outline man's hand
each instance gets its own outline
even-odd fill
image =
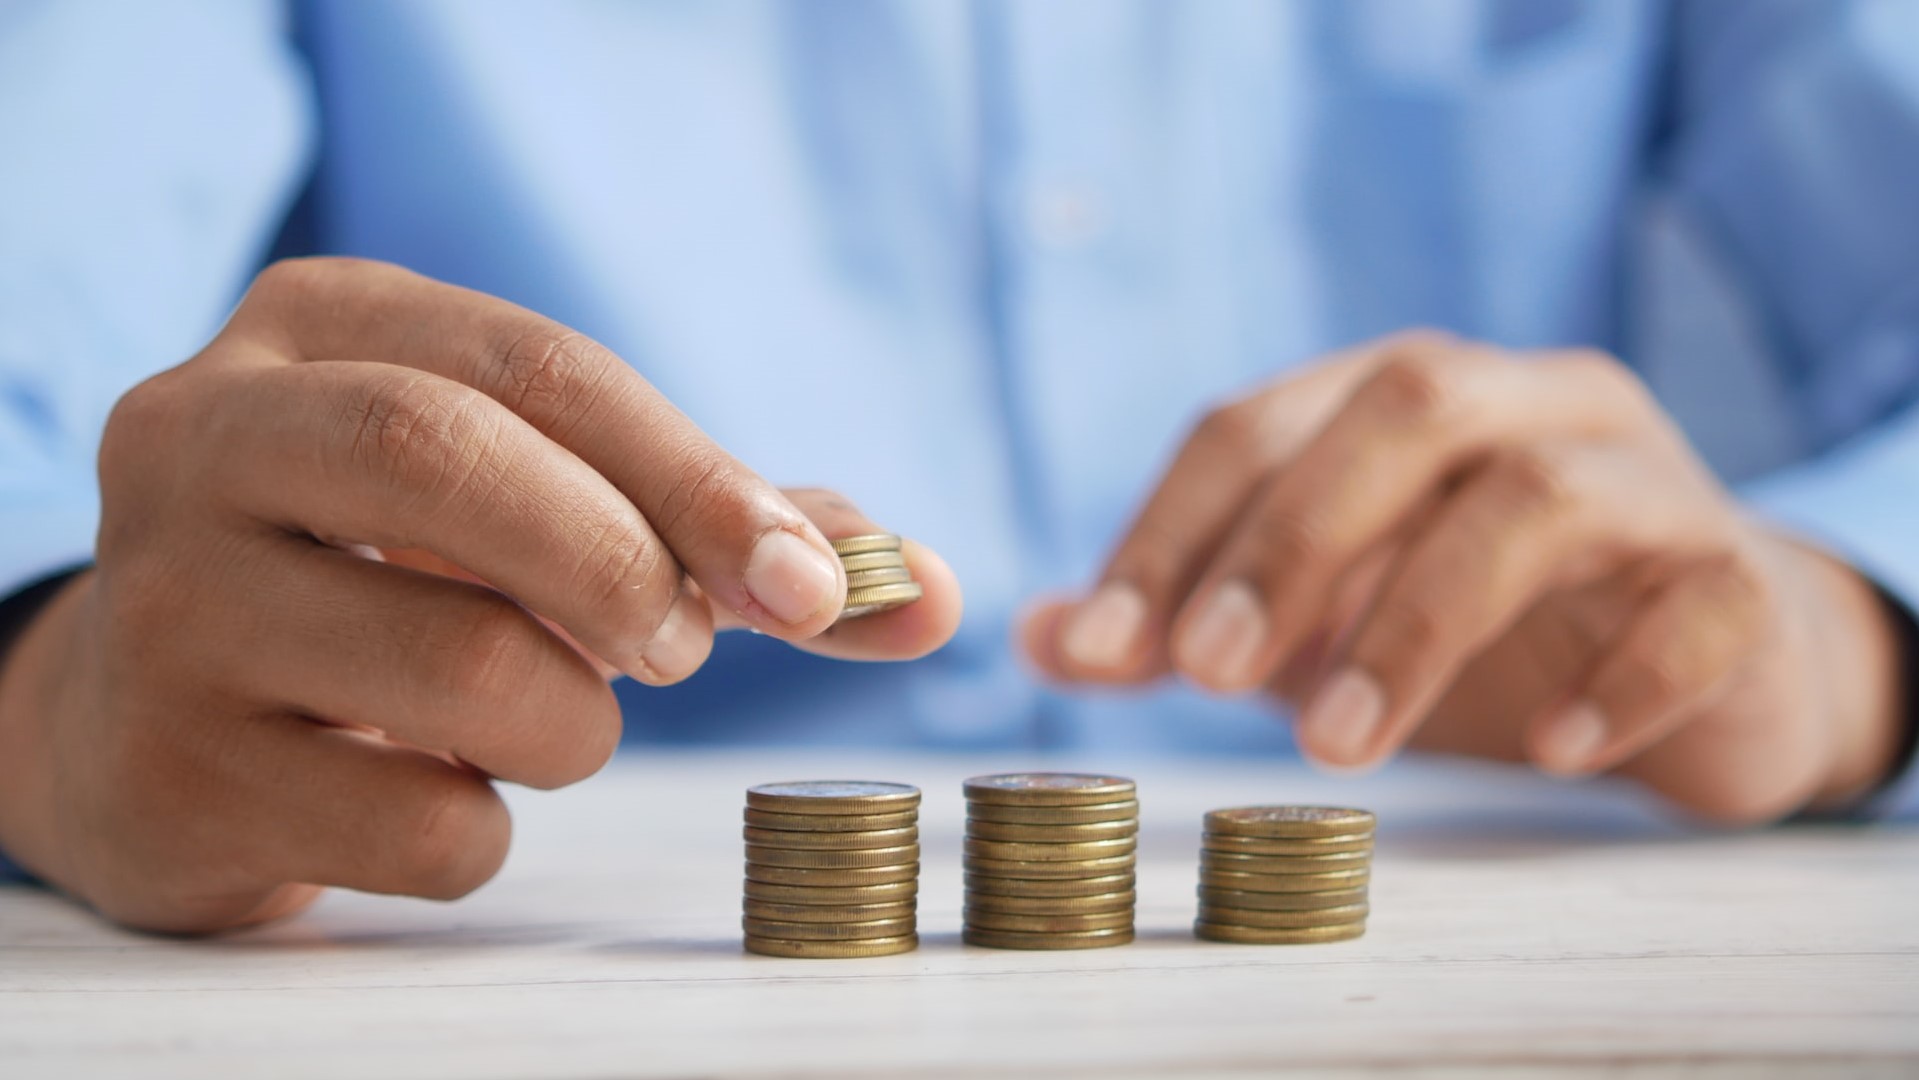
[[[826,536],[879,531],[846,502],[824,492],[780,493],[723,451],[624,363],[590,340],[510,304],[378,264],[313,259],[266,270],[223,332],[197,358],[130,391],[113,413],[100,455],[103,519],[95,569],[75,580],[31,624],[0,667],[0,845],[29,869],[122,922],[190,932],[260,921],[305,907],[325,884],[430,897],[458,897],[490,878],[506,855],[510,824],[490,778],[552,788],[595,773],[619,742],[620,715],[603,675],[618,670],[655,686],[685,678],[707,658],[716,626],[747,626],[832,656],[905,659],[937,648],[958,623],[959,589],[935,554],[907,545],[925,599],[905,609],[831,629],[846,586]]]
[[[1889,767],[1896,743],[1897,684],[1886,618],[1870,588],[1845,566],[1749,522],[1639,383],[1610,357],[1580,351],[1519,357],[1437,335],[1415,333],[1364,347],[1211,413],[1188,440],[1087,598],[1041,604],[1022,627],[1026,650],[1049,676],[1069,682],[1137,685],[1175,672],[1216,693],[1264,692],[1303,703],[1296,734],[1309,756],[1342,767],[1374,765],[1405,745],[1535,763],[1560,775],[1619,769],[1693,812],[1729,822],[1769,820],[1811,802],[1835,803],[1865,790]]]

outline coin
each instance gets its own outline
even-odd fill
[[[1312,855],[1356,851],[1370,852],[1373,848],[1373,837],[1369,834],[1350,834],[1319,839],[1274,839],[1214,834],[1208,833],[1202,837],[1202,849],[1231,853],[1267,855]]]
[[[891,847],[848,850],[798,850],[767,847],[748,843],[745,848],[747,861],[761,866],[824,869],[845,869],[917,865],[920,849],[917,843]]]
[[[1132,873],[1112,874],[1108,876],[1051,880],[1016,879],[968,873],[964,877],[965,886],[971,893],[1016,898],[1071,898],[1131,891],[1135,885],[1135,877]]]
[[[789,941],[857,940],[896,937],[915,932],[916,922],[914,915],[904,917],[852,923],[773,921],[743,915],[742,926],[749,936]]]
[[[1248,836],[1275,839],[1304,839],[1355,834],[1371,835],[1375,826],[1375,815],[1363,810],[1309,806],[1267,806],[1213,810],[1204,816],[1205,831],[1218,835]]]
[[[1129,853],[1097,859],[1052,861],[1024,861],[981,858],[969,855],[964,861],[964,869],[972,875],[1033,880],[1052,880],[1094,878],[1117,874],[1131,874],[1136,864],[1136,855]]]
[[[1012,773],[976,777],[966,780],[963,787],[965,797],[975,803],[1018,806],[1082,806],[1134,799],[1136,786],[1132,780],[1120,777],[1064,773]]]
[[[747,951],[770,956],[794,958],[862,958],[892,955],[911,951],[918,947],[917,933],[894,937],[851,941],[801,941],[761,938],[750,935],[745,936],[744,945]]]
[[[1367,903],[1368,889],[1364,886],[1315,892],[1289,893],[1266,893],[1202,886],[1197,890],[1202,906],[1213,906],[1244,910],[1283,911],[1309,911]]]
[[[867,868],[824,869],[771,866],[749,861],[746,865],[745,875],[748,879],[778,885],[816,886],[834,888],[914,881],[917,877],[919,868],[917,863]]]
[[[1131,927],[1134,921],[1134,913],[1130,907],[1123,910],[1098,913],[1051,915],[1008,914],[969,908],[964,911],[965,926],[978,929],[1041,933],[1070,933]]]
[[[996,931],[968,926],[963,929],[962,938],[967,944],[994,948],[1046,950],[1086,949],[1122,945],[1134,941],[1134,930],[1130,927],[1068,933],[1027,933],[1011,931]]]
[[[910,569],[902,566],[881,568],[851,572],[847,574],[847,586],[849,591],[873,586],[902,584],[914,581]]]
[[[1232,926],[1196,920],[1194,927],[1195,935],[1206,940],[1247,944],[1299,944],[1333,942],[1354,939],[1362,936],[1365,930],[1365,923],[1361,922],[1304,928],[1263,928]]]
[[[913,826],[892,829],[851,832],[805,832],[761,829],[748,826],[743,829],[743,837],[749,844],[793,850],[847,850],[890,847],[918,843],[918,828]]]
[[[918,808],[889,813],[861,814],[784,813],[759,810],[750,807],[745,810],[745,824],[757,828],[784,831],[817,832],[869,832],[917,825]]]
[[[916,899],[918,891],[917,877],[885,883],[836,887],[808,885],[776,884],[748,879],[744,881],[744,894],[749,900],[785,904],[813,906],[863,906]]]
[[[1200,865],[1207,868],[1244,873],[1279,874],[1337,872],[1366,867],[1370,864],[1371,853],[1363,851],[1317,855],[1291,856],[1224,853],[1208,849],[1201,852]]]
[[[1081,842],[1134,836],[1139,830],[1137,818],[1075,825],[1034,825],[1001,823],[968,818],[966,825],[966,836],[975,838],[1002,842],[1055,843]]]
[[[743,914],[756,919],[796,922],[848,923],[911,917],[916,913],[916,899],[910,899],[889,903],[830,905],[774,903],[748,898],[743,903]]]
[[[870,781],[822,780],[788,782],[758,785],[747,790],[747,805],[752,808],[783,813],[829,815],[890,813],[918,807],[921,800],[920,789],[911,785]]]
[[[1073,825],[1137,819],[1139,807],[1137,799],[1076,806],[1017,806],[975,802],[968,802],[967,815],[970,821],[1033,825]]]
[[[841,563],[846,573],[850,574],[872,570],[903,568],[907,566],[902,552],[895,550],[887,551],[875,551],[842,556]]]
[[[1136,903],[1136,892],[1130,890],[1083,896],[1055,897],[1027,897],[1005,896],[971,890],[965,893],[965,906],[969,910],[1007,914],[1040,915],[1090,914],[1124,910],[1131,911]]]
[[[1201,883],[1210,887],[1256,892],[1286,893],[1323,891],[1365,885],[1369,882],[1369,870],[1364,869],[1325,873],[1293,874],[1276,875],[1229,872],[1202,867],[1200,874]]]
[[[1220,907],[1201,903],[1198,909],[1200,921],[1241,927],[1264,928],[1302,928],[1344,924],[1363,921],[1369,913],[1369,906],[1365,903],[1303,911],[1269,911]]]
[[[903,606],[918,601],[923,595],[922,585],[911,582],[897,584],[871,586],[849,590],[840,618],[844,619],[857,618]]]
[[[886,533],[877,533],[846,537],[829,541],[834,551],[840,557],[878,551],[896,551],[901,549],[903,543],[900,536]]]
[[[964,840],[964,853],[970,857],[1009,861],[1080,861],[1133,854],[1137,847],[1137,838],[1129,836],[1111,839],[1065,843],[1012,843],[970,838]]]

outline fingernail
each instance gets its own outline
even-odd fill
[[[1268,630],[1266,614],[1258,596],[1249,584],[1233,579],[1217,587],[1178,640],[1176,651],[1180,670],[1205,685],[1219,689],[1239,689],[1256,678],[1253,666],[1264,646]]]
[[[1384,695],[1377,682],[1360,669],[1348,667],[1335,674],[1313,697],[1297,721],[1299,742],[1316,755],[1336,764],[1355,764],[1361,761],[1382,719],[1384,707]]]
[[[1592,703],[1581,701],[1545,722],[1537,737],[1536,750],[1540,765],[1549,771],[1566,776],[1574,776],[1590,771],[1592,760],[1608,739],[1608,728],[1603,714]]]
[[[641,660],[653,682],[668,683],[680,681],[693,673],[705,660],[710,649],[710,641],[701,631],[690,610],[693,600],[683,595],[675,599],[665,618],[642,650]]]
[[[840,588],[838,570],[828,557],[798,536],[781,529],[775,529],[765,534],[756,544],[749,558],[743,577],[743,584],[753,600],[777,619],[788,624],[803,622],[820,611],[835,599]]]
[[[1062,651],[1072,660],[1085,667],[1101,669],[1114,668],[1122,663],[1134,647],[1145,618],[1146,602],[1139,590],[1124,582],[1109,582],[1102,585],[1071,614],[1063,630],[1060,642]]]

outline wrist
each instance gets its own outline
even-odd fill
[[[1891,609],[1877,587],[1852,567],[1820,551],[1796,545],[1807,574],[1810,594],[1818,598],[1810,616],[1811,670],[1824,685],[1828,705],[1819,721],[1825,725],[1830,753],[1826,777],[1808,806],[1814,810],[1833,810],[1853,806],[1880,788],[1896,769],[1906,737],[1907,709],[1898,613]]]

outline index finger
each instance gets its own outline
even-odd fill
[[[709,599],[754,628],[792,641],[809,637],[831,625],[843,600],[844,579],[829,544],[804,514],[756,473],[724,451],[629,365],[585,336],[502,299],[428,279],[390,264],[324,259],[280,262],[263,274],[228,328],[231,333],[270,342],[283,354],[310,361],[377,361],[419,369],[464,384],[496,400],[597,471],[635,505]]]

